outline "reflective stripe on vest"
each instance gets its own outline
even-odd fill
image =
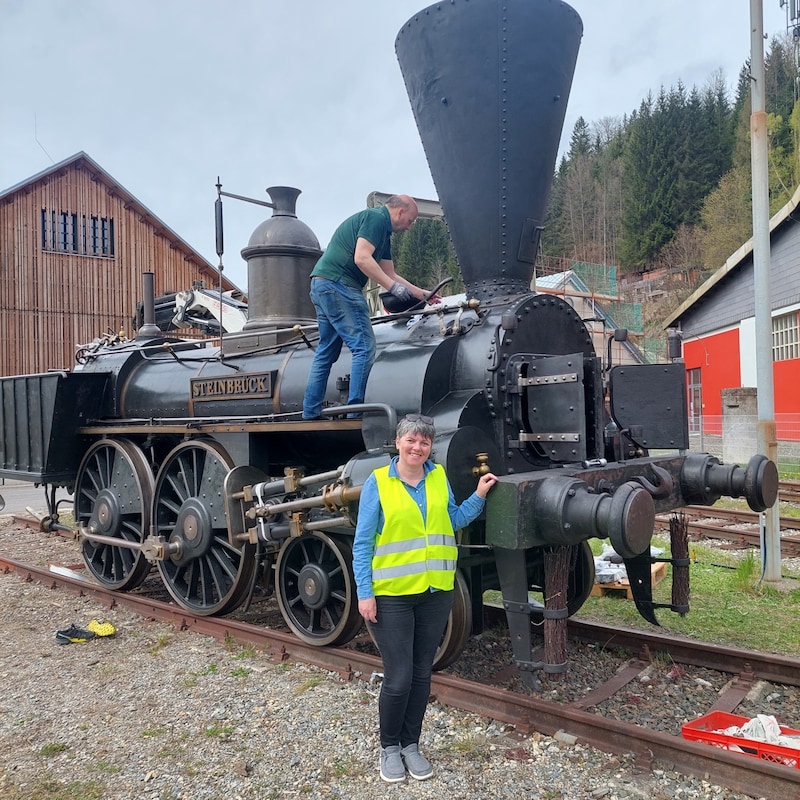
[[[377,595],[400,595],[420,593],[430,588],[452,589],[458,554],[455,537],[447,511],[448,491],[444,470],[439,464],[424,478],[427,501],[427,520],[423,522],[421,511],[401,480],[390,476],[388,467],[377,469],[375,473],[381,505],[385,520],[383,530],[377,539],[372,562],[373,591]]]

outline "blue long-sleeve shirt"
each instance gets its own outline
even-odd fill
[[[374,596],[372,585],[372,561],[376,540],[382,531],[385,518],[381,507],[376,477],[372,474],[368,477],[363,486],[359,502],[359,509],[353,549],[353,567],[359,601]],[[448,514],[454,531],[464,527],[478,517],[485,505],[485,500],[475,492],[458,505],[457,505],[448,479]],[[427,514],[427,500],[425,488],[425,478],[415,487],[403,482],[404,486],[419,507],[424,521]],[[389,476],[400,478],[397,470],[397,458],[395,455],[389,467]],[[433,461],[427,460],[424,465],[424,477],[436,466]]]

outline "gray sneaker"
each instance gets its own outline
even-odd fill
[[[384,781],[389,783],[400,782],[406,779],[405,770],[401,753],[401,749],[399,745],[393,745],[381,749],[380,762],[380,776]]]
[[[425,780],[429,778],[433,775],[433,767],[426,757],[419,752],[417,743],[413,743],[408,745],[400,750],[400,754],[408,772],[415,780]]]

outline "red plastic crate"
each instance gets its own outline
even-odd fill
[[[749,718],[719,711],[713,711],[682,726],[681,730],[684,738],[704,742],[720,748],[742,753],[750,756],[800,769],[800,750],[735,736],[731,736],[716,732],[732,726],[741,726],[750,720]],[[780,725],[781,734],[800,737],[800,731]]]

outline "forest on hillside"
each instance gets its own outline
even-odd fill
[[[577,119],[568,147],[557,166],[550,196],[539,260],[584,262],[616,268],[619,275],[660,271],[682,274],[682,290],[670,295],[657,315],[663,318],[752,235],[750,144],[750,65],[743,65],[732,97],[723,73],[712,74],[704,87],[659,87],[623,118]],[[800,104],[797,100],[797,54],[795,42],[789,36],[772,38],[765,55],[770,205],[771,215],[789,201],[800,182]],[[451,291],[461,291],[455,257],[442,223],[420,219],[409,232],[395,238],[394,253],[400,272],[419,285],[432,286],[447,274],[455,277]]]

